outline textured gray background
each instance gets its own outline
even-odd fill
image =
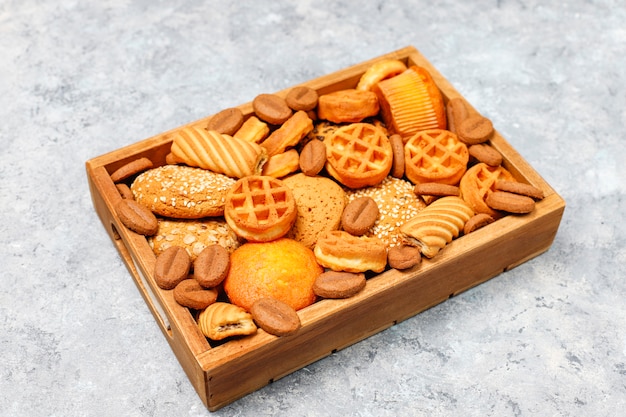
[[[551,251],[443,304],[282,379],[213,414],[223,416],[538,416],[621,416],[626,406],[626,227],[624,223],[626,183],[626,7],[621,0],[571,1],[513,0],[461,2],[393,1],[204,2],[135,0],[69,1],[3,0],[0,4],[0,247],[3,284],[0,288],[0,407],[1,416],[204,416],[206,411],[167,344],[93,210],[83,167],[86,160],[250,99],[260,92],[271,92],[408,45],[414,45],[462,92],[565,199],[568,206]]]

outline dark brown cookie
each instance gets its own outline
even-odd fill
[[[308,142],[302,149],[299,156],[299,166],[301,171],[308,176],[315,176],[323,169],[326,162],[326,147],[323,142],[315,139]]]
[[[426,183],[419,183],[414,187],[414,191],[416,195],[425,196],[433,196],[437,197],[450,196],[459,196],[460,192],[459,187],[452,185],[445,184],[433,182],[428,182]]]
[[[389,266],[395,269],[402,270],[410,268],[421,263],[421,252],[419,247],[404,245],[397,245],[388,249],[388,262]]]
[[[491,121],[483,116],[477,115],[472,115],[463,120],[457,127],[457,135],[460,140],[468,145],[483,143],[491,139],[494,133],[494,129]]]
[[[160,288],[167,290],[175,288],[179,283],[188,277],[191,264],[191,260],[189,254],[183,247],[173,246],[163,252],[156,258],[154,274],[155,281]]]
[[[253,105],[253,109],[258,118],[271,124],[278,125],[282,124],[288,120],[292,115],[292,111],[283,98],[274,94],[260,94],[254,98],[252,105]]]
[[[544,198],[544,195],[542,190],[529,184],[519,182],[515,181],[505,180],[499,180],[495,182],[495,189],[499,191],[504,191],[527,196],[532,198],[536,200],[540,200]]]
[[[121,222],[129,229],[139,234],[150,236],[154,235],[158,229],[158,221],[156,217],[149,209],[142,205],[131,199],[121,199],[115,206],[115,211]]]
[[[319,96],[315,90],[309,87],[303,86],[296,86],[290,90],[285,99],[288,106],[295,111],[301,110],[306,111],[313,110],[317,105]]]
[[[230,254],[225,248],[217,244],[205,247],[195,260],[193,264],[194,268],[194,277],[203,288],[212,288],[218,286],[227,276],[230,266]]]
[[[366,279],[364,273],[357,273],[333,271],[327,271],[318,276],[314,283],[313,290],[315,294],[323,298],[336,299],[348,298],[356,294],[364,288],[366,284]]]
[[[490,208],[511,213],[522,214],[533,212],[535,206],[535,202],[531,197],[504,191],[495,191],[488,194],[485,201]]]
[[[464,228],[464,234],[468,234],[485,226],[494,222],[494,218],[489,215],[485,213],[478,213],[472,217],[465,223]]]
[[[289,305],[283,302],[273,298],[261,298],[253,303],[250,312],[257,325],[265,331],[276,336],[287,336],[296,332],[302,326],[296,310]]]
[[[351,201],[345,208],[342,215],[341,221],[342,229],[355,236],[362,236],[374,225],[378,217],[379,213],[378,205],[374,199],[370,197],[360,197]]]
[[[134,175],[149,169],[153,168],[153,164],[151,160],[147,158],[143,157],[132,161],[126,164],[119,168],[111,174],[111,178],[113,182],[117,183],[122,181]]]
[[[234,135],[242,125],[244,121],[243,112],[238,108],[227,108],[214,115],[209,121],[207,125],[207,130],[217,131],[219,134]]]
[[[201,310],[216,302],[218,295],[217,289],[207,289],[202,287],[196,280],[191,278],[192,279],[185,279],[176,285],[173,291],[174,299],[181,305],[192,309]]]
[[[390,175],[396,178],[401,178],[404,176],[405,166],[405,159],[404,144],[403,140],[401,136],[397,134],[392,134],[389,138],[391,145],[393,156],[392,167],[390,173]]]

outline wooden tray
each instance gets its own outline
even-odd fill
[[[446,247],[432,260],[424,260],[421,266],[409,272],[390,270],[369,279],[366,288],[356,296],[343,300],[322,300],[298,312],[303,326],[295,336],[279,338],[259,330],[256,335],[235,340],[212,347],[199,330],[189,310],[175,303],[171,291],[160,290],[153,279],[155,257],[145,238],[126,229],[114,213],[113,206],[121,198],[110,177],[111,173],[124,164],[139,157],[148,157],[157,165],[163,165],[171,143],[166,136],[181,127],[87,161],[86,168],[92,198],[95,209],[171,347],[200,397],[209,410],[216,410],[292,372],[393,325],[547,251],[555,237],[566,203],[497,132],[491,143],[504,157],[503,165],[519,180],[529,183],[543,190],[545,197],[531,214],[520,216],[507,216],[469,235],[458,238]],[[425,67],[431,74],[447,100],[460,95],[444,77],[413,47],[407,47],[305,83],[322,94],[341,89],[354,88],[363,72],[376,61],[390,58]],[[246,116],[252,113],[251,102],[239,106]],[[210,117],[191,123],[204,126]],[[276,93],[284,96],[288,89]]]

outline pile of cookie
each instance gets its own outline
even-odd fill
[[[171,149],[165,165],[155,166],[148,158],[135,159],[110,174],[122,197],[114,209],[122,224],[147,238],[156,255],[154,279],[159,288],[172,291],[177,302],[193,311],[204,335],[213,341],[252,334],[259,329],[278,336],[294,335],[301,326],[297,311],[323,298],[348,298],[357,294],[367,285],[367,278],[390,268],[400,269],[417,268],[423,257],[432,258],[455,238],[474,231],[506,215],[533,212],[536,200],[543,198],[542,190],[518,181],[502,165],[502,155],[489,143],[495,132],[490,120],[475,112],[461,97],[445,100],[428,70],[389,58],[368,67],[355,87],[324,94],[305,86],[293,87],[284,98],[275,94],[259,94],[252,102],[253,113],[245,116],[239,108],[228,108],[216,114],[204,125],[188,125],[171,133]]]

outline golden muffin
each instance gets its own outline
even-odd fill
[[[255,243],[251,242],[243,244],[231,254],[229,272],[223,284],[226,293],[231,302],[249,311],[256,300],[267,297],[277,299],[287,304],[296,310],[301,309],[315,302],[316,298],[313,288],[314,281],[324,270],[317,262],[313,251],[297,241],[287,238],[282,238],[274,241]]]

